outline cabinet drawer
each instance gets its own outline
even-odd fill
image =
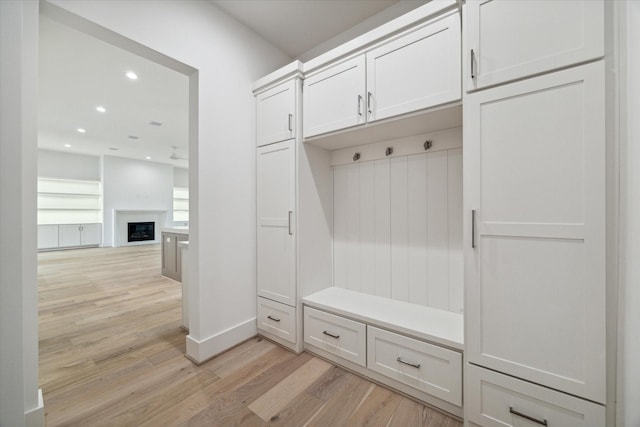
[[[258,329],[272,334],[295,344],[296,342],[296,329],[295,308],[263,298],[258,298],[257,317],[257,325]]]
[[[454,351],[373,327],[369,326],[367,333],[367,360],[368,368],[383,375],[458,406],[462,406],[462,354]]]
[[[304,342],[336,355],[340,357],[364,367],[366,364],[366,330],[364,324],[341,317],[307,307],[304,310]]]
[[[465,391],[465,404],[469,420],[486,427],[495,426],[502,426],[541,425],[571,427],[584,426],[605,426],[605,407],[591,402],[555,391],[473,365],[468,365],[466,370]]]

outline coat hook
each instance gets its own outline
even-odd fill
[[[393,152],[393,147],[387,147],[385,153],[386,156],[390,156]]]
[[[353,161],[355,161],[359,160],[361,156],[359,152],[356,152],[353,156]]]
[[[433,144],[432,140],[426,140],[423,146],[424,146],[425,151],[431,148],[432,148]]]

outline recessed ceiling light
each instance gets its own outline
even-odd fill
[[[98,106],[97,105],[96,110],[101,113],[105,113],[106,112],[106,108],[103,106]]]
[[[120,149],[116,147],[109,147],[109,150],[113,151],[117,151]]]
[[[135,140],[139,139],[139,137],[135,135],[128,135],[128,138],[131,139]]]
[[[129,71],[125,73],[126,77],[132,80],[137,80],[138,78],[137,74],[136,73],[132,71]]]
[[[77,128],[77,132],[82,133],[86,133],[86,130],[83,128]]]
[[[149,124],[152,126],[162,126],[162,123],[160,122],[155,121],[151,121]]]
[[[150,156],[146,156],[146,160],[151,160],[151,157]]]
[[[69,148],[71,148],[71,145],[69,144],[64,144],[64,147]]]

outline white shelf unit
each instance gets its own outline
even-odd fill
[[[100,181],[77,180],[56,178],[39,177],[37,190],[38,249],[52,249],[83,246],[96,246],[101,243],[102,205],[102,186]]]
[[[189,222],[189,189],[187,188],[173,187],[173,222]]]
[[[85,224],[102,223],[102,187],[100,181],[88,181],[52,178],[38,177],[38,225],[69,224]]]

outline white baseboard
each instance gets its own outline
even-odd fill
[[[25,412],[25,427],[45,427],[45,419],[44,402],[43,398],[42,389],[38,389],[38,406],[35,408]]]
[[[187,357],[198,364],[202,363],[242,342],[247,340],[257,335],[257,331],[256,318],[252,318],[210,337],[199,341],[188,335],[186,339],[186,349]]]

